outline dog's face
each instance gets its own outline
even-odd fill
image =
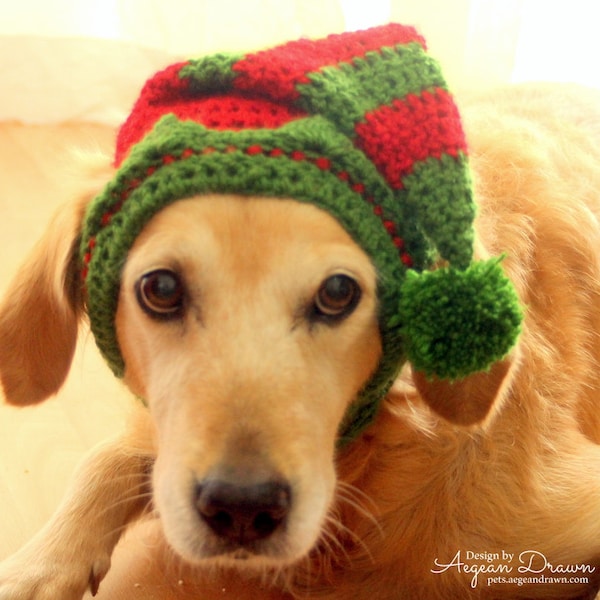
[[[126,364],[126,382],[146,400],[158,428],[158,456],[154,473],[155,503],[171,546],[186,559],[196,561],[208,558],[245,559],[248,565],[285,565],[305,555],[320,537],[336,488],[334,457],[337,431],[350,403],[376,368],[382,354],[377,319],[376,273],[368,257],[332,217],[311,205],[289,200],[224,196],[206,196],[179,201],[155,215],[135,242],[124,268],[117,317],[118,338]]]

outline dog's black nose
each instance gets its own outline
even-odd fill
[[[268,538],[285,522],[291,503],[291,491],[288,484],[278,481],[269,481],[246,485],[240,485],[220,480],[206,480],[197,486],[196,495],[196,507],[201,518],[218,536],[237,545],[243,545],[251,542]]]

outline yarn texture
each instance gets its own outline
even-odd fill
[[[473,263],[473,220],[475,215],[467,147],[459,114],[437,63],[426,52],[425,41],[413,28],[392,24],[367,30],[336,35],[319,40],[300,40],[251,54],[219,54],[172,65],[149,79],[118,135],[115,154],[116,176],[90,205],[83,226],[80,252],[82,275],[92,330],[100,350],[117,377],[126,369],[118,344],[114,325],[123,263],[138,234],[157,212],[177,200],[209,192],[285,198],[310,203],[333,215],[370,257],[378,272],[379,323],[384,354],[377,370],[351,406],[340,430],[340,444],[351,440],[373,421],[381,402],[405,360],[428,375],[455,380],[486,369],[510,351],[520,331],[521,314],[518,299],[497,258]],[[447,265],[431,271],[434,264]]]

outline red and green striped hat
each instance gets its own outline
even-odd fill
[[[465,139],[458,111],[437,64],[427,53],[424,39],[411,27],[392,24],[367,30],[336,35],[315,41],[304,39],[247,55],[218,54],[174,65],[158,73],[146,83],[116,142],[116,176],[92,203],[85,218],[80,252],[91,326],[100,350],[117,376],[125,369],[114,327],[121,268],[129,248],[151,217],[170,203],[199,194],[219,192],[292,199],[313,204],[333,215],[371,258],[379,273],[379,319],[384,352],[378,369],[350,409],[340,433],[343,439],[351,439],[373,420],[379,404],[406,359],[429,376],[454,380],[485,369],[511,350],[520,329],[521,314],[515,292],[501,270],[499,259],[473,263],[473,221],[475,213]]]

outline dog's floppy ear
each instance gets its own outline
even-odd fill
[[[0,382],[6,399],[9,403],[21,405],[37,403],[56,393],[62,385],[68,373],[76,346],[79,320],[83,313],[83,302],[77,256],[81,225],[86,206],[113,173],[109,163],[104,157],[90,157],[82,167],[87,168],[85,193],[78,193],[76,201],[63,207],[55,216],[44,235],[25,262],[18,270],[14,280],[5,288],[4,297],[0,302]]]
[[[66,207],[56,215],[45,234],[7,287],[0,305],[0,379],[7,402],[18,404],[29,404],[38,402],[57,392],[66,378],[76,345],[79,318],[82,312],[82,302],[76,270],[76,249],[83,208],[82,201],[76,207]]]
[[[488,416],[496,400],[500,398],[511,378],[510,373],[514,359],[510,356],[493,364],[487,372],[476,373],[457,381],[444,380],[433,377],[429,378],[423,373],[413,369],[413,381],[420,395],[433,411],[453,424],[465,426],[473,425],[481,422]]]

